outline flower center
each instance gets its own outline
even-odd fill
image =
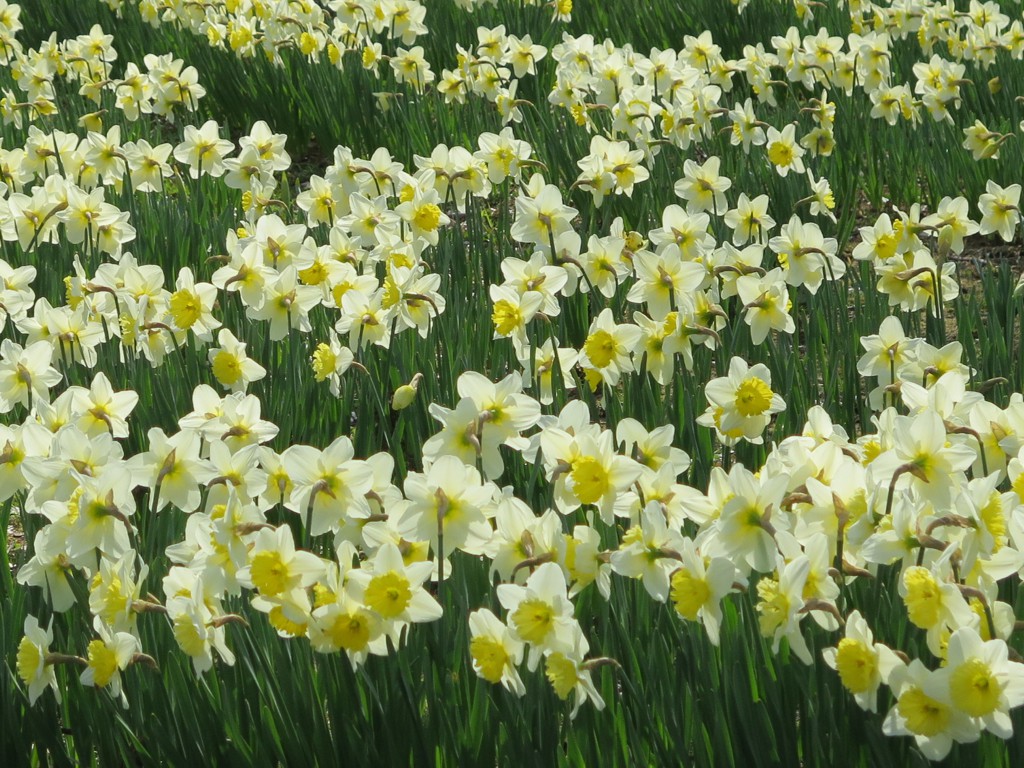
[[[787,621],[789,610],[789,598],[780,590],[778,582],[772,579],[764,578],[757,583],[757,592],[760,599],[756,606],[756,610],[760,613],[759,622],[760,630],[763,636],[770,637],[774,635],[777,629]]]
[[[759,378],[753,377],[743,381],[736,389],[736,409],[742,416],[747,417],[760,415],[767,411],[771,405],[773,394],[768,384]]]
[[[560,699],[565,700],[572,692],[577,684],[578,678],[576,666],[574,662],[561,653],[556,652],[547,657],[545,674]]]
[[[241,365],[236,356],[225,350],[221,350],[214,357],[212,364],[212,370],[214,375],[220,383],[226,386],[233,386],[241,377]]]
[[[253,558],[250,571],[253,584],[264,595],[271,596],[278,595],[285,591],[288,585],[289,575],[287,567],[283,561],[279,552],[270,550],[257,553]]]
[[[870,691],[875,685],[878,672],[877,658],[873,651],[862,641],[851,638],[843,638],[839,643],[836,658],[836,666],[843,685],[852,693],[856,694]]]
[[[433,203],[422,205],[416,209],[413,220],[413,224],[419,229],[428,232],[436,230],[439,224],[441,212],[438,206]]]
[[[316,382],[322,382],[335,372],[337,357],[326,343],[321,343],[317,347],[313,354],[312,365]]]
[[[471,656],[478,668],[480,675],[489,682],[497,684],[501,681],[504,669],[509,660],[509,656],[501,642],[495,638],[479,636],[472,639],[470,646]]]
[[[607,367],[612,361],[615,355],[616,344],[612,334],[600,328],[588,337],[584,345],[584,350],[591,363],[598,368]]]
[[[989,666],[979,659],[971,659],[960,665],[952,674],[950,680],[950,691],[959,708],[972,717],[983,717],[994,712],[998,705],[1002,688]]]
[[[115,653],[101,640],[97,639],[90,642],[87,649],[88,665],[94,672],[94,682],[97,687],[104,687],[110,682],[118,667]]]
[[[174,293],[169,300],[169,308],[173,321],[179,328],[186,330],[192,327],[199,319],[201,315],[201,305],[197,297],[188,290],[183,289]]]
[[[554,611],[551,605],[542,600],[536,598],[522,601],[510,617],[519,635],[528,642],[537,644],[543,642],[553,628],[554,620]]]
[[[23,637],[19,646],[17,654],[17,671],[19,676],[26,684],[30,684],[36,678],[37,672],[42,666],[42,655],[38,647],[27,637]]]
[[[913,567],[908,569],[903,579],[907,590],[905,600],[910,620],[915,626],[924,629],[928,629],[936,625],[940,619],[942,597],[934,578],[928,570],[922,567]]]
[[[498,333],[504,336],[508,336],[522,323],[523,319],[522,315],[518,308],[507,300],[501,299],[495,303],[492,315],[492,320]]]
[[[363,650],[369,642],[370,629],[367,617],[359,613],[340,613],[326,633],[330,639],[337,647],[356,652]]]
[[[787,167],[793,162],[794,156],[794,152],[791,146],[782,142],[777,141],[772,143],[768,151],[769,160],[775,165],[781,167]]]
[[[574,462],[571,476],[574,492],[581,502],[587,504],[595,503],[606,494],[610,486],[608,474],[602,464],[594,458],[589,456],[581,458]]]
[[[897,702],[897,708],[901,716],[905,718],[907,729],[913,733],[928,737],[934,736],[946,730],[950,717],[949,708],[940,702],[928,696],[918,687],[914,686],[902,693]]]
[[[408,578],[394,571],[390,571],[372,579],[366,589],[365,598],[366,605],[385,618],[391,619],[400,615],[409,605],[412,595]]]
[[[711,591],[705,579],[696,577],[685,569],[680,569],[672,576],[671,585],[671,598],[677,611],[682,617],[692,621],[697,619],[698,612],[708,601],[711,595]]]

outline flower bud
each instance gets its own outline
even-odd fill
[[[400,386],[395,392],[393,396],[391,405],[393,410],[398,411],[408,407],[414,400],[423,374],[417,373],[408,384]]]

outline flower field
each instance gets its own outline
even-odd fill
[[[94,0],[0,3],[0,646],[0,765],[555,765],[1024,766],[1024,224],[1024,8],[1019,0],[687,0]]]

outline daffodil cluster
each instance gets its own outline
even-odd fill
[[[127,707],[134,665],[157,666],[142,640],[160,622],[199,676],[235,662],[232,637],[265,620],[282,640],[345,656],[354,668],[402,649],[421,622],[468,622],[468,659],[479,678],[524,697],[530,675],[543,675],[559,699],[605,707],[594,676],[610,665],[579,595],[609,597],[626,580],[719,646],[735,602],[749,601],[757,631],[773,653],[832,668],[860,708],[884,714],[883,733],[911,736],[930,760],[986,733],[1012,738],[1011,710],[1024,704],[1024,666],[1012,646],[1020,625],[1005,594],[1024,577],[1024,398],[988,399],[964,343],[945,341],[944,311],[961,294],[956,265],[973,238],[1019,239],[1021,184],[989,178],[983,194],[873,211],[848,253],[839,235],[855,226],[821,170],[837,150],[837,110],[858,98],[880,126],[950,125],[975,162],[999,160],[1017,129],[956,128],[975,82],[999,57],[1024,57],[1024,28],[993,3],[849,2],[850,34],[788,30],[729,59],[707,30],[647,55],[614,41],[564,34],[551,49],[499,27],[481,28],[448,68],[425,57],[426,6],[416,0],[139,0],[144,21],[179,26],[242,58],[308,67],[324,59],[341,78],[347,58],[397,90],[378,93],[382,110],[400,96],[458,111],[476,96],[495,106],[494,132],[428,145],[404,164],[387,148],[336,147],[308,178],[298,179],[283,135],[261,120],[231,135],[218,120],[188,121],[206,92],[195,68],[168,54],[121,66],[112,36],[100,29],[24,50],[19,7],[0,0],[0,60],[13,83],[0,97],[0,117],[18,139],[0,150],[0,496],[34,532],[16,580],[46,605],[25,619],[14,665],[32,704],[49,688],[59,700],[64,666]],[[820,305],[860,308],[849,258],[900,313],[847,340],[863,380],[831,399],[863,414],[853,435],[819,406],[796,406],[786,358],[809,350]],[[208,250],[170,272],[141,258],[155,250],[137,212],[142,201],[200,202],[209,189],[233,199]],[[462,296],[447,246],[487,220],[486,257],[468,267],[484,312],[454,312],[485,333],[480,371],[452,361],[447,324]],[[553,168],[516,92],[542,61],[554,73],[547,106],[587,153]],[[280,427],[264,393],[308,385],[330,392],[347,428],[333,423],[315,437]],[[182,398],[159,426],[141,422],[157,395],[122,383],[133,371],[178,376]],[[451,593],[454,575],[475,560],[487,571],[490,608]],[[425,426],[415,444],[362,452],[358,438],[394,426],[398,437],[418,417]],[[90,107],[74,132],[53,125],[74,90]],[[683,445],[700,445],[710,479],[699,487]],[[85,629],[56,651],[53,613]],[[451,394],[409,411],[424,380]],[[865,584],[895,602],[898,621],[884,621]],[[170,565],[158,583],[141,553],[155,548]],[[64,278],[62,300],[36,289],[51,272]],[[152,541],[167,517],[181,523],[177,541]],[[569,20],[571,1],[546,2],[557,21]],[[795,104],[788,122],[768,123],[785,101]],[[819,4],[795,0],[804,25]],[[651,201],[659,177],[675,198]],[[387,379],[371,380],[379,351]],[[368,377],[357,394],[350,370]],[[787,436],[780,421],[805,425]]]
[[[80,94],[100,106],[106,93],[112,94],[114,107],[128,120],[134,122],[143,114],[155,114],[173,122],[178,111],[193,112],[206,91],[199,83],[197,70],[170,55],[146,55],[143,61],[146,71],[129,61],[119,76],[114,75],[118,54],[113,45],[113,35],[105,33],[99,25],[94,25],[88,34],[60,41],[54,33],[36,49],[25,50],[13,34],[20,26],[9,28],[10,39],[4,46],[5,66],[10,69],[14,82],[22,92],[21,97],[6,89],[0,101],[0,116],[5,124],[12,124],[20,128],[24,123],[58,114],[56,83],[63,79],[76,86]],[[79,123],[90,130],[100,131],[104,109],[80,116]],[[38,160],[43,163],[64,164],[59,141],[48,148],[53,151]],[[123,160],[109,151],[104,158],[118,180],[124,169]],[[94,152],[102,153],[105,148],[101,142],[94,147]],[[66,170],[65,174],[73,179],[77,175]]]

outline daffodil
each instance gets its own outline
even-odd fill
[[[511,287],[524,297],[530,293],[537,293],[540,297],[539,311],[551,317],[560,315],[559,295],[565,291],[569,281],[569,274],[565,266],[551,265],[543,253],[536,250],[530,259],[526,261],[512,257],[504,259],[501,264],[501,270],[505,280],[502,286]]]
[[[908,617],[912,624],[929,632],[929,640],[936,646],[935,638],[946,628],[952,629],[968,624],[971,619],[971,612],[957,585],[942,578],[937,564],[931,568],[912,566],[905,569],[902,576],[899,590],[906,606]]]
[[[577,625],[573,615],[573,605],[567,595],[566,581],[560,566],[555,563],[544,563],[538,567],[528,579],[525,585],[502,584],[497,587],[497,595],[502,607],[508,611],[508,624],[516,639],[529,644],[528,668],[533,671],[545,653],[557,651],[568,654],[573,652],[574,629]]]
[[[555,487],[555,503],[560,512],[567,514],[583,504],[595,504],[606,523],[610,524],[624,493],[640,474],[643,468],[635,460],[616,454],[612,432],[605,430],[596,435],[586,432],[574,435],[574,454],[570,462],[557,464],[554,471],[565,472],[564,483]],[[553,432],[549,442],[541,444],[551,445],[558,442],[559,436]],[[547,447],[544,458],[549,459]]]
[[[33,705],[47,687],[52,687],[56,701],[61,702],[61,696],[49,648],[53,638],[52,626],[43,630],[34,616],[28,615],[25,619],[23,636],[18,646],[16,666],[18,677],[28,688],[29,705]]]
[[[624,257],[625,239],[612,233],[606,237],[591,236],[588,242],[586,251],[580,254],[579,261],[587,278],[580,286],[580,291],[589,292],[592,287],[608,298],[614,296],[617,289],[631,271]]]
[[[6,501],[19,492],[34,489],[30,478],[35,479],[39,477],[39,461],[50,456],[54,437],[47,428],[32,420],[11,427],[0,423],[0,445],[4,446],[0,452],[0,500]],[[57,473],[66,472],[63,467],[59,467]],[[44,468],[45,474],[51,474]]]
[[[685,538],[682,544],[678,566],[671,574],[669,597],[677,613],[681,618],[702,623],[713,646],[719,644],[722,618],[721,600],[739,583],[745,583],[729,560],[723,557],[706,558],[698,552],[692,539]]]
[[[775,220],[767,214],[769,199],[767,195],[761,195],[751,200],[745,193],[741,192],[737,201],[736,207],[726,212],[724,219],[725,224],[733,231],[733,244],[740,246],[744,245],[752,239],[759,243],[766,243],[768,239],[768,234],[775,225]]]
[[[665,512],[657,501],[648,503],[641,513],[639,526],[635,526],[627,531],[620,546],[611,556],[612,571],[631,578],[640,578],[650,596],[661,603],[668,599],[670,588],[670,576],[681,556],[679,552],[685,542],[680,531],[667,525]]]
[[[979,197],[978,206],[982,214],[982,219],[980,223],[979,234],[984,235],[997,232],[1004,241],[1011,242],[1021,218],[1020,208],[1021,184],[1012,184],[1004,188],[989,179],[986,185],[986,192]]]
[[[579,363],[586,370],[593,371],[593,378],[588,377],[592,387],[596,388],[596,384],[601,381],[610,386],[615,386],[622,374],[635,370],[632,355],[641,337],[641,331],[637,326],[630,324],[618,324],[614,322],[611,309],[605,308],[591,324],[589,332],[581,352]]]
[[[534,348],[527,346],[517,351],[517,356],[523,368],[523,378],[527,385],[539,386],[539,400],[542,405],[549,405],[554,402],[554,372],[557,365],[565,390],[574,390],[576,386],[572,371],[578,359],[578,351],[570,347],[554,347],[558,340],[550,338],[539,346]]]
[[[755,607],[759,615],[758,619],[761,635],[773,640],[772,651],[778,654],[782,639],[787,639],[790,648],[804,664],[812,664],[812,657],[800,630],[800,621],[806,613],[804,609],[805,602],[802,595],[809,572],[809,562],[804,554],[787,563],[783,563],[780,555],[774,576],[761,578],[757,583],[758,602]]]
[[[285,468],[294,485],[288,507],[309,523],[309,533],[314,536],[337,530],[350,514],[369,513],[366,495],[372,485],[372,472],[365,462],[354,458],[354,450],[351,440],[342,435],[321,451],[309,446],[293,446],[282,456]]]
[[[222,182],[229,188],[251,193],[256,185],[263,189],[272,189],[275,183],[274,177],[266,162],[261,159],[257,150],[252,147],[244,147],[237,156],[225,158],[223,164],[225,171]]]
[[[684,262],[700,262],[714,249],[715,241],[709,230],[710,218],[706,212],[685,210],[672,203],[663,210],[661,218],[662,227],[650,231],[649,236],[658,256],[673,264],[680,260]],[[698,287],[706,287],[703,278]],[[639,276],[639,265],[635,265]],[[635,254],[638,258],[643,252]]]
[[[216,296],[216,287],[209,283],[196,283],[191,269],[185,266],[180,270],[176,283],[176,291],[168,298],[168,309],[174,325],[179,329],[191,331],[198,341],[204,343],[212,341],[212,332],[222,325],[212,314]]]
[[[455,456],[443,455],[433,461],[425,473],[411,472],[406,477],[404,488],[408,503],[401,512],[397,526],[409,541],[429,541],[434,552],[442,559],[458,549],[479,554],[491,539],[492,530],[485,513],[490,507],[496,489],[491,482],[482,481],[479,472],[472,466],[468,466]]]
[[[485,553],[491,560],[491,575],[497,574],[502,582],[524,583],[529,573],[527,566],[549,561],[563,563],[566,544],[563,536],[560,517],[554,509],[547,509],[543,515],[537,516],[525,502],[511,495],[511,489],[506,487],[494,505],[495,531]]]
[[[616,427],[616,440],[622,444],[624,453],[630,456],[649,469],[656,471],[663,466],[671,467],[672,477],[679,477],[690,465],[690,458],[683,450],[673,446],[675,428],[671,425],[664,425],[649,431],[637,420],[628,417],[620,420]]]
[[[370,344],[388,348],[391,342],[391,326],[397,313],[397,304],[385,309],[384,302],[387,297],[383,287],[370,294],[354,289],[346,291],[341,300],[342,316],[334,326],[338,334],[348,334],[347,346],[354,351],[363,349]]]
[[[767,337],[771,330],[791,334],[795,332],[795,322],[790,314],[791,304],[784,271],[777,266],[764,275],[752,274],[741,275],[736,280],[736,291],[745,308],[744,320],[751,330],[751,339],[756,344],[761,344]]]
[[[1014,733],[1009,710],[1024,705],[1024,664],[1008,660],[1008,647],[1002,639],[983,640],[972,627],[960,627],[950,636],[946,659],[949,677],[950,695],[955,707],[970,716],[979,720],[984,728],[1003,739],[1010,739]]]
[[[485,607],[472,612],[469,617],[470,637],[469,650],[474,670],[478,676],[491,683],[499,683],[518,696],[524,695],[526,691],[525,686],[516,668],[521,663],[525,646],[499,618]]]
[[[550,250],[549,243],[562,233],[571,229],[571,221],[578,214],[576,210],[562,203],[562,197],[557,187],[549,184],[540,188],[534,196],[519,195],[516,200],[516,216],[511,231],[512,238],[518,242],[533,244],[542,250]]]
[[[824,649],[822,653],[825,663],[837,671],[844,688],[853,694],[858,706],[867,711],[877,712],[877,694],[883,680],[888,680],[890,674],[900,663],[894,651],[884,644],[874,642],[874,637],[866,621],[858,610],[854,610],[847,616],[845,637],[839,641],[837,646]]]
[[[511,286],[491,284],[489,291],[493,307],[491,320],[494,325],[494,338],[510,338],[515,342],[517,349],[522,349],[529,343],[527,335],[527,326],[541,309],[544,298],[541,293],[534,291],[518,292]]]
[[[226,244],[229,258],[229,262],[215,271],[211,278],[212,284],[222,290],[232,293],[238,293],[246,307],[259,308],[265,299],[264,288],[267,283],[275,279],[279,275],[270,265],[264,262],[264,257],[254,240],[243,241],[230,231]]]
[[[701,538],[702,552],[710,557],[723,556],[732,560],[744,577],[752,569],[762,573],[769,572],[775,567],[778,554],[775,538],[779,531],[789,527],[785,514],[778,511],[788,479],[785,475],[765,476],[756,477],[742,465],[734,465],[727,476],[723,473],[718,474],[713,485],[709,487],[709,497],[720,497],[717,505],[720,510],[706,524]]]
[[[770,239],[768,245],[778,256],[788,286],[805,287],[815,295],[824,280],[834,281],[843,277],[846,272],[846,266],[836,255],[838,244],[834,238],[825,238],[819,227],[813,223],[804,223],[795,214],[781,229],[779,235]]]
[[[870,475],[887,486],[904,487],[909,486],[924,498],[940,506],[948,506],[953,494],[967,481],[964,472],[975,461],[975,452],[957,435],[949,435],[941,417],[936,411],[929,409],[912,416],[897,416],[892,438],[893,448],[879,456],[871,465]]]
[[[221,386],[234,392],[244,393],[251,382],[261,380],[266,374],[266,370],[246,353],[247,344],[238,340],[230,329],[222,328],[218,333],[217,341],[219,345],[208,350],[208,358],[214,377]]]
[[[219,135],[219,127],[216,121],[209,120],[200,127],[185,126],[183,142],[174,148],[174,157],[179,162],[189,167],[190,176],[195,179],[204,173],[214,177],[220,177],[226,171],[223,162],[227,154],[233,150],[234,144],[229,140],[221,139]]]
[[[287,135],[273,133],[268,124],[263,120],[259,120],[252,125],[248,134],[240,138],[239,145],[242,149],[251,148],[256,151],[260,159],[268,164],[268,168],[274,172],[281,172],[286,170],[290,167],[291,159],[286,149]]]
[[[51,363],[54,349],[48,341],[38,341],[25,347],[5,338],[0,345],[0,413],[7,413],[17,405],[29,407],[36,401],[50,402],[50,389],[62,380],[62,375]]]
[[[767,157],[779,175],[785,178],[791,170],[800,174],[804,173],[803,156],[805,151],[796,141],[794,124],[787,124],[781,132],[771,126],[767,129],[766,138],[766,147]]]
[[[200,467],[200,435],[190,430],[182,430],[169,437],[161,428],[155,427],[146,433],[151,448],[147,452],[133,456],[129,462],[135,484],[159,489],[160,496],[153,505],[154,511],[158,511],[170,504],[185,512],[195,512],[201,502],[200,483],[195,471]]]
[[[259,590],[260,594],[269,597],[276,597],[297,589],[303,589],[312,586],[323,574],[324,566],[320,558],[309,552],[296,550],[290,529],[287,525],[276,528],[264,528],[258,531],[249,554],[249,565],[237,575],[242,584]]]
[[[387,655],[387,646],[383,634],[383,623],[378,613],[343,593],[335,599],[314,609],[308,629],[310,642],[313,650],[323,654],[345,651],[353,668],[360,666],[371,652],[377,655]]]
[[[782,396],[772,391],[770,373],[765,365],[759,363],[751,367],[742,358],[734,357],[730,362],[728,375],[711,380],[705,387],[705,394],[713,412],[713,426],[729,439],[743,438],[754,443],[763,442],[762,434],[770,421],[772,415],[785,410],[786,406]]]
[[[560,699],[565,700],[574,694],[573,708],[570,712],[570,720],[576,716],[582,704],[589,700],[599,712],[606,704],[594,685],[591,672],[596,660],[586,661],[585,656],[589,649],[589,644],[578,625],[575,628],[571,652],[553,651],[545,655],[545,675]],[[609,663],[606,658],[600,662]]]
[[[1013,134],[1004,135],[990,130],[977,118],[973,125],[963,130],[965,138],[962,147],[972,152],[973,160],[978,161],[985,159],[998,159],[1002,143]]]
[[[703,211],[723,215],[728,208],[725,192],[731,188],[732,184],[731,180],[719,174],[720,160],[717,156],[711,156],[702,165],[688,159],[684,164],[684,176],[675,182],[674,189],[675,194],[687,201],[687,210],[692,213]]]
[[[194,573],[189,580],[189,587],[183,593],[173,589],[168,590],[165,578],[165,593],[175,596],[167,601],[167,613],[172,625],[172,633],[180,649],[192,660],[194,671],[198,677],[213,667],[215,653],[225,664],[232,666],[236,658],[226,643],[226,624],[238,619],[222,613],[218,602],[208,600],[202,578]],[[167,576],[173,580],[175,571],[182,577],[181,572],[190,570],[178,567]]]
[[[570,599],[595,583],[599,592],[606,600],[610,598],[611,588],[611,568],[607,556],[603,556],[600,533],[589,525],[576,525],[571,535],[565,535],[565,544],[564,567],[569,576],[570,584],[569,595]]]
[[[940,252],[952,251],[957,254],[962,253],[965,247],[965,238],[975,234],[979,231],[980,225],[972,220],[969,215],[969,204],[965,197],[951,198],[947,196],[941,199],[935,213],[924,218],[921,223],[928,226],[934,226],[937,230],[938,245]]]
[[[363,247],[372,248],[379,244],[384,236],[398,233],[401,220],[400,216],[389,208],[386,196],[378,193],[370,197],[357,192],[348,199],[351,212],[338,220],[337,225],[347,231],[353,239]]]
[[[836,218],[833,212],[836,204],[831,185],[827,178],[821,177],[816,180],[813,172],[809,168],[807,172],[812,193],[810,197],[804,199],[809,203],[810,213],[815,216],[822,215],[836,223]]]
[[[433,459],[442,455],[454,455],[460,457],[466,464],[475,465],[479,457],[486,478],[497,479],[504,472],[504,462],[498,447],[504,445],[519,451],[525,449],[529,442],[519,434],[535,424],[540,412],[540,403],[522,392],[522,377],[515,372],[495,383],[475,371],[468,371],[459,377],[457,388],[461,398],[454,411],[435,404],[430,405],[431,416],[445,424],[442,432],[428,439],[423,448],[424,456]]]
[[[742,145],[744,153],[748,154],[751,146],[762,146],[766,140],[766,135],[764,129],[765,124],[757,118],[753,110],[751,99],[747,98],[743,105],[736,103],[733,109],[728,114],[731,123],[730,136],[730,142],[732,146]]]
[[[590,186],[594,196],[595,205],[599,206],[604,196],[605,190],[631,197],[635,184],[648,180],[650,173],[642,164],[643,156],[642,150],[630,150],[628,141],[612,142],[599,135],[594,135],[591,140],[590,153],[578,162],[581,172],[576,184]]]
[[[280,431],[276,424],[261,418],[262,403],[255,395],[244,395],[240,393],[231,393],[224,398],[219,411],[214,418],[206,420],[202,427],[203,437],[210,442],[223,440],[233,452],[246,445],[254,445],[268,442]]]
[[[888,214],[882,213],[871,227],[862,227],[859,231],[861,242],[854,248],[852,256],[857,260],[871,260],[877,266],[884,263],[901,252],[901,239]]]
[[[528,143],[514,137],[511,127],[506,127],[498,134],[484,132],[476,139],[480,149],[474,154],[486,163],[488,171],[488,178],[492,185],[500,184],[507,178],[518,179],[522,173],[523,163],[532,157],[533,149]],[[538,50],[542,52],[541,59],[547,51],[540,46],[529,46],[530,39],[528,34],[522,42],[528,46],[532,56]],[[510,36],[510,41],[517,40],[514,36]]]
[[[137,633],[136,620],[138,613],[137,601],[142,598],[142,591],[149,569],[134,550],[129,550],[117,558],[101,558],[99,569],[93,575],[89,583],[89,610],[108,628],[117,632]]]
[[[37,532],[33,541],[33,556],[18,569],[16,577],[18,584],[43,588],[47,603],[54,612],[63,613],[76,604],[76,597],[71,582],[74,572],[70,561],[65,553],[67,530],[61,526],[47,525]]]
[[[298,283],[297,271],[294,266],[288,266],[275,278],[267,282],[264,287],[264,298],[258,307],[248,307],[246,311],[247,316],[256,320],[266,320],[270,322],[269,335],[272,341],[278,341],[286,337],[292,329],[302,332],[308,332],[311,328],[309,317],[309,311],[321,301],[321,292],[314,286],[303,285]]]
[[[435,76],[425,58],[422,46],[415,46],[409,49],[399,47],[397,53],[389,60],[397,83],[410,82],[418,93],[422,93],[427,85],[435,80]]]
[[[0,306],[0,332],[4,329],[8,319],[17,324],[26,317],[35,299],[35,295],[31,285],[37,274],[36,268],[32,266],[13,267],[4,260],[0,258]]]
[[[870,113],[871,117],[884,119],[890,126],[894,126],[899,118],[914,122],[919,122],[919,103],[915,101],[907,84],[889,85],[881,82],[877,87],[870,90],[868,94],[873,106]]]
[[[634,263],[637,279],[627,295],[628,301],[646,304],[649,313],[654,321],[665,321],[671,312],[683,307],[694,293],[705,287],[710,278],[707,268],[698,261],[685,261],[675,245],[669,245],[656,254],[646,251],[635,254]]]
[[[430,561],[406,564],[397,545],[389,542],[381,545],[371,559],[367,560],[361,568],[350,571],[348,575],[347,587],[354,598],[378,614],[383,620],[383,630],[398,646],[404,627],[411,623],[425,623],[441,618],[443,608],[424,588],[424,583],[431,577],[434,567]]]
[[[896,703],[888,713],[883,724],[883,732],[887,735],[912,735],[924,755],[931,760],[941,760],[948,754],[954,743],[972,743],[980,737],[981,729],[970,716],[956,707],[951,697],[949,668],[929,671],[919,659],[915,659],[908,665],[901,665],[892,670],[887,681],[896,699]]]
[[[124,708],[128,707],[127,699],[122,689],[121,673],[136,660],[137,654],[141,654],[141,643],[135,636],[127,632],[116,632],[109,629],[98,617],[94,622],[94,628],[99,636],[89,643],[87,651],[87,665],[80,677],[82,685],[107,689],[112,697],[120,699]]]
[[[91,568],[95,566],[99,555],[115,561],[130,550],[130,532],[135,532],[129,518],[135,513],[135,502],[131,492],[131,474],[123,463],[117,466],[110,467],[98,477],[79,475],[81,493],[67,502],[61,504],[67,513],[67,520],[70,524],[66,548],[67,557],[74,565]]]
[[[423,238],[426,242],[436,246],[439,238],[439,230],[450,223],[450,218],[439,208],[443,201],[434,186],[434,170],[425,168],[418,174],[411,199],[400,203],[394,210],[409,227],[413,236]]]

